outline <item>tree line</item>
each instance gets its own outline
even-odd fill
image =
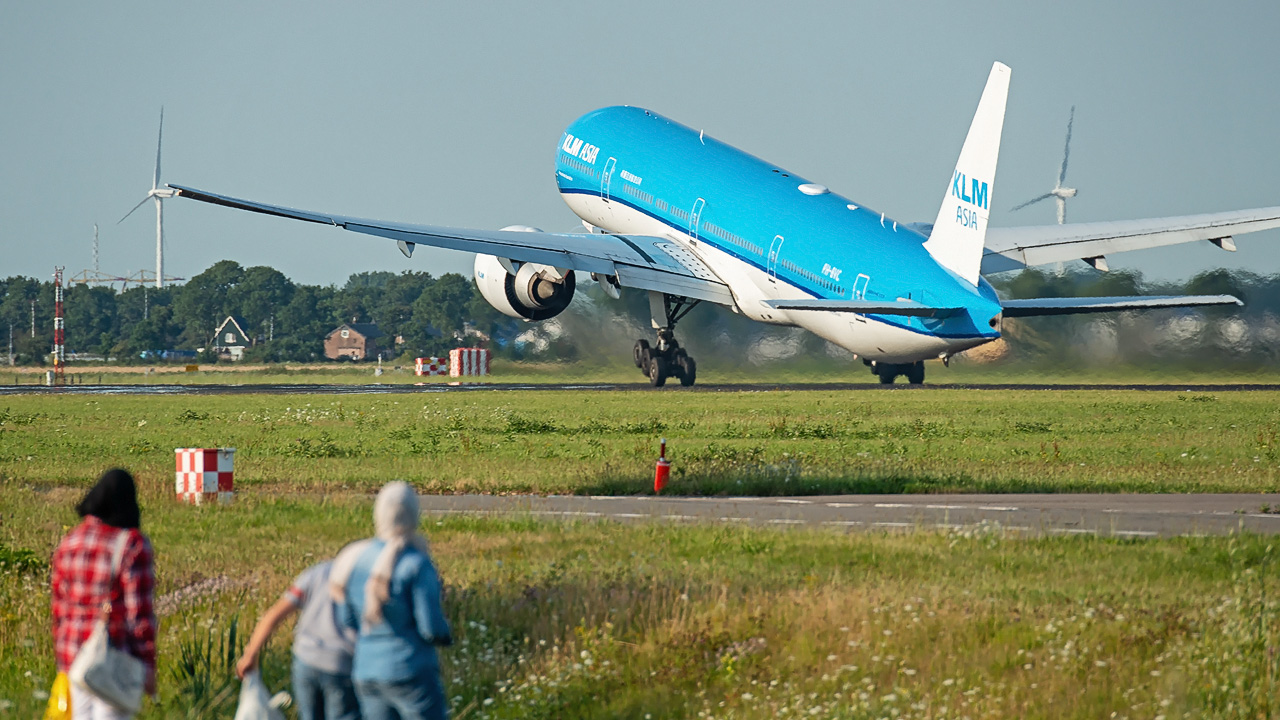
[[[255,344],[246,351],[246,361],[273,362],[323,360],[323,337],[342,323],[375,323],[386,336],[378,341],[388,349],[397,336],[404,341],[393,352],[406,355],[443,354],[462,343],[470,331],[508,343],[523,323],[496,312],[480,295],[471,279],[454,273],[435,277],[425,272],[368,272],[351,275],[342,287],[296,284],[279,271],[266,266],[244,267],[233,261],[220,261],[183,284],[161,288],[138,286],[119,291],[108,286],[73,285],[64,289],[66,350],[129,362],[160,351],[207,349],[202,361],[213,360],[207,351],[216,329],[228,315],[236,317]],[[27,364],[49,363],[53,337],[54,283],[22,276],[0,280],[0,346],[5,346],[11,328],[17,362]]]
[[[563,360],[626,364],[635,339],[652,335],[645,293],[625,290],[620,302],[606,298],[592,282],[580,282],[578,297],[564,314],[532,325],[496,312],[480,295],[472,279],[455,273],[435,277],[425,272],[365,272],[351,275],[341,287],[297,284],[270,266],[243,267],[232,261],[220,261],[182,285],[163,288],[135,287],[122,291],[102,286],[73,285],[65,290],[65,321],[68,350],[140,363],[143,352],[208,348],[216,328],[228,315],[241,319],[243,329],[255,342],[245,359],[260,362],[303,362],[323,359],[323,337],[344,322],[375,323],[386,336],[380,342],[388,349],[397,336],[404,341],[393,352],[401,358],[446,354],[451,347],[482,344],[498,355],[520,359]],[[994,276],[993,283],[1003,298],[1142,295],[1232,294],[1246,301],[1246,307],[1033,318],[1005,321],[1002,357],[1044,363],[1107,363],[1259,366],[1280,364],[1280,277],[1219,269],[1201,273],[1184,282],[1148,282],[1137,272],[1082,270],[1060,274],[1032,270]],[[723,308],[703,304],[687,316],[676,330],[679,340],[694,355],[724,364],[757,364],[799,358],[823,358],[847,363],[849,354],[804,331],[759,324]],[[53,283],[26,277],[0,279],[0,348],[11,326],[18,363],[47,363],[52,342]],[[34,299],[35,334],[30,334]]]

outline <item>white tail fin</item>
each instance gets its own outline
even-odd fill
[[[1007,65],[997,62],[993,66],[929,238],[924,246],[937,262],[976,286],[978,281],[1004,118],[1011,71]]]

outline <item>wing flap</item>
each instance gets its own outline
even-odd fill
[[[334,226],[354,232],[386,238],[401,242],[492,255],[518,262],[531,262],[565,269],[616,277],[621,286],[660,292],[729,305],[735,302],[727,286],[694,255],[675,246],[666,238],[596,234],[483,230],[386,222],[301,210],[236,198],[178,185],[168,185],[180,196],[207,203],[279,217]]]
[[[1230,295],[1210,295],[1206,296],[1146,296],[1079,298],[1041,298],[1003,301],[1003,317],[1008,318],[1106,312],[1192,307],[1227,306],[1243,306],[1242,301]]]

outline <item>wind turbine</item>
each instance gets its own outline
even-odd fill
[[[117,224],[121,223],[148,200],[154,200],[156,209],[156,274],[155,287],[164,288],[163,239],[163,221],[162,200],[173,197],[176,193],[169,188],[160,186],[162,137],[163,129],[163,105],[161,109],[156,162],[152,188],[144,198],[120,220]]]
[[[1041,201],[1052,198],[1056,200],[1057,208],[1057,224],[1065,224],[1065,213],[1066,199],[1076,197],[1077,189],[1063,186],[1068,165],[1070,144],[1075,107],[1072,105],[1068,122],[1064,152],[1064,156],[1059,174],[1054,188],[1049,192],[1014,207],[1011,211],[1016,211]]]

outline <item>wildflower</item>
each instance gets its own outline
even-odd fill
[[[746,692],[741,694],[741,700],[748,702],[754,700],[753,694],[749,692]]]
[[[488,706],[493,704],[494,700],[493,698],[487,698],[482,702],[483,706]]]
[[[943,685],[949,687],[955,684],[955,680],[951,678],[948,678],[943,681]]]

